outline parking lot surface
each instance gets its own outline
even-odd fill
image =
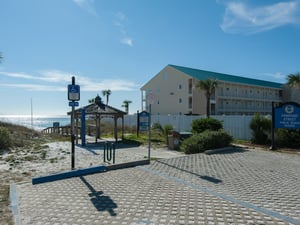
[[[15,195],[15,202],[13,203],[16,208],[15,216],[16,224],[119,224],[127,225],[198,224],[300,224],[300,156],[295,154],[286,154],[266,151],[248,150],[241,148],[235,148],[215,154],[197,154],[153,161],[148,165],[122,169],[35,185],[30,183],[14,184],[11,188]]]

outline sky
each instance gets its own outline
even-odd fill
[[[76,84],[80,85],[80,107],[88,104],[88,100],[99,95],[106,102],[101,92],[110,88],[109,105],[124,110],[122,106],[124,100],[132,101],[128,108],[131,115],[141,109],[141,95],[140,88],[169,64],[277,82],[285,84],[287,75],[300,71],[300,0],[157,0],[0,0],[0,51],[3,57],[0,64],[0,115],[38,115],[66,115],[71,109],[68,104],[67,87],[71,82],[71,77],[74,76]]]

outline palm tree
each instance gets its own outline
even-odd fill
[[[299,72],[295,74],[292,74],[288,75],[287,80],[288,80],[287,84],[292,87],[298,86],[299,88],[300,86],[300,72]]]
[[[108,105],[109,97],[111,94],[111,90],[109,89],[105,90],[103,90],[102,93],[103,97],[107,96],[106,97],[106,105]]]
[[[126,108],[125,109],[125,111],[128,115],[129,111],[129,104],[133,102],[129,100],[124,100],[123,103],[122,107]]]
[[[210,117],[210,100],[211,96],[217,87],[218,85],[218,81],[215,79],[210,79],[212,78],[204,80],[199,80],[196,85],[196,87],[197,89],[205,91],[206,101],[206,113],[207,117]]]

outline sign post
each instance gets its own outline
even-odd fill
[[[68,85],[68,100],[72,102],[69,102],[69,106],[73,107],[72,108],[71,121],[71,169],[74,170],[75,166],[75,133],[75,124],[74,120],[75,116],[75,106],[76,106],[80,105],[75,101],[79,101],[80,99],[80,87],[79,85],[75,85],[75,78],[73,75],[72,80],[72,84],[70,85]]]

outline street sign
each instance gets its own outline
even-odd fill
[[[148,112],[144,111],[143,110],[140,114],[139,112],[139,130],[142,131],[148,131],[149,129],[149,120],[150,114]]]
[[[154,95],[151,90],[147,95],[147,100],[148,104],[153,104],[154,102]]]
[[[69,102],[69,106],[72,107],[74,107],[79,106],[79,102],[73,101],[71,102]]]
[[[68,85],[68,100],[73,101],[79,101],[80,99],[80,86],[78,85]]]
[[[281,106],[275,108],[275,128],[281,128],[296,129],[300,129],[300,107],[297,103],[291,102],[290,103],[286,103]]]

